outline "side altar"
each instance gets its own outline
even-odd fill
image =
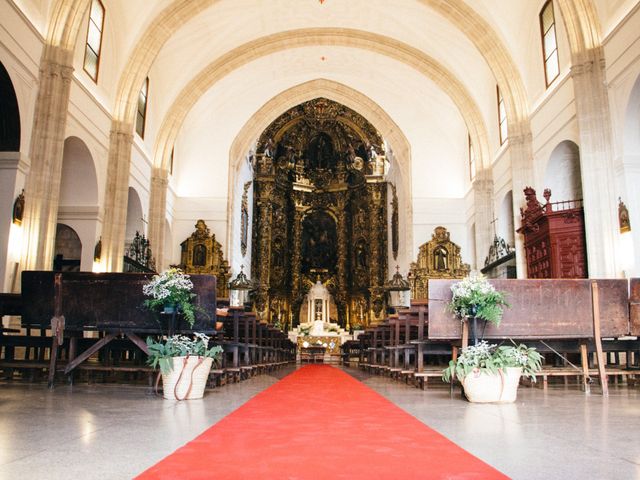
[[[325,285],[318,279],[316,284],[310,289],[306,297],[306,307],[307,321],[302,323],[297,327],[289,332],[289,339],[296,344],[299,356],[307,349],[323,347],[325,355],[340,355],[340,345],[353,338],[349,333],[339,326],[331,317],[332,306],[336,308],[331,296]]]

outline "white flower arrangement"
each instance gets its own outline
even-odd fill
[[[474,272],[463,280],[452,285],[451,288],[453,295],[452,299],[448,306],[450,310],[461,318],[476,317],[486,320],[499,326],[502,316],[503,311],[502,306],[509,306],[504,297],[503,293],[496,290],[483,275]]]
[[[196,309],[191,300],[196,296],[192,292],[193,288],[193,284],[188,275],[184,274],[180,269],[172,268],[158,275],[154,275],[151,281],[143,286],[143,294],[152,298],[145,301],[145,306],[150,309],[159,310],[167,306],[177,306],[181,310],[190,326],[195,323],[195,313]]]

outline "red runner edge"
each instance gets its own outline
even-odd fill
[[[301,368],[257,395],[196,438],[141,474],[138,479],[148,480],[153,479],[361,479],[501,479],[509,478],[447,439],[343,371],[327,365],[309,365]]]

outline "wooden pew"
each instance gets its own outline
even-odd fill
[[[27,328],[37,328],[49,331],[50,351],[49,355],[48,382],[52,388],[58,364],[59,349],[64,346],[68,359],[63,372],[69,376],[76,368],[87,368],[83,363],[118,338],[126,338],[143,352],[148,353],[146,344],[140,335],[167,333],[169,318],[163,323],[156,314],[142,307],[145,297],[142,292],[142,286],[150,280],[152,274],[71,272],[61,273],[45,271],[25,271],[22,275],[22,327]],[[196,297],[196,304],[199,308],[193,329],[179,317],[176,332],[188,333],[195,330],[215,336],[215,277],[204,275],[191,275]],[[91,343],[83,352],[78,349],[78,342],[86,331],[101,332],[102,338],[86,340]],[[109,369],[118,370],[118,366],[107,366]],[[138,371],[147,368],[139,366]],[[95,365],[99,369],[105,366]]]
[[[599,376],[604,396],[608,394],[607,375],[601,337],[619,338],[638,333],[629,316],[628,280],[491,280],[492,284],[499,290],[505,292],[511,307],[505,309],[503,318],[499,328],[489,323],[484,328],[484,339],[492,341],[515,340],[542,347],[542,351],[575,351],[581,354],[581,372],[566,371],[566,375],[581,375],[584,391],[590,391],[590,376]],[[462,323],[455,320],[446,307],[451,298],[450,287],[455,281],[443,280],[434,280],[429,283],[430,298],[429,305],[428,339],[461,339],[463,335]],[[598,371],[589,368],[588,355],[590,347],[597,357]]]

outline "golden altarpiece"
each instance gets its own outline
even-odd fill
[[[450,240],[450,234],[445,227],[437,226],[430,241],[420,246],[417,261],[411,264],[409,274],[409,282],[411,286],[411,293],[412,299],[428,299],[428,279],[448,279],[463,278],[469,274],[470,266],[462,262],[459,246]]]
[[[252,278],[257,284],[254,300],[257,313],[262,318],[286,328],[298,326],[306,292],[319,281],[328,289],[336,308],[331,313],[331,321],[344,327],[374,323],[382,320],[386,313],[384,284],[387,277],[388,197],[388,184],[385,180],[386,157],[382,138],[372,125],[360,115],[341,104],[319,97],[290,109],[274,121],[259,138],[253,164],[254,178],[252,245]]]
[[[228,284],[230,276],[229,264],[224,258],[221,244],[215,240],[215,235],[211,234],[204,220],[200,219],[196,223],[194,232],[186,240],[181,243],[181,263],[179,267],[189,274],[208,274],[216,276],[216,294],[218,298],[228,298]]]

